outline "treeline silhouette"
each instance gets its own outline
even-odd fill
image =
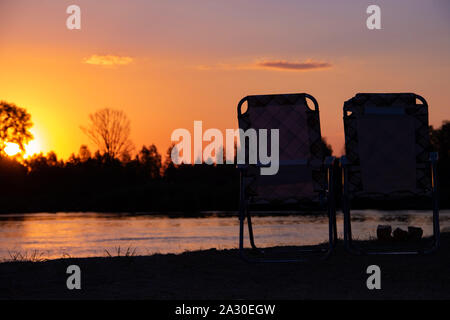
[[[59,160],[54,152],[32,156],[22,161],[10,157],[0,156],[0,200],[1,204],[0,213],[20,212],[45,212],[68,211],[133,212],[146,211],[195,213],[204,210],[236,210],[238,202],[239,175],[234,165],[185,165],[175,166],[169,161],[161,164],[161,156],[154,145],[143,147],[133,160],[121,160],[96,153],[92,158],[84,145],[78,155],[72,155],[67,161]]]
[[[36,155],[23,160],[14,157],[0,156],[0,213],[31,212],[82,211],[113,212],[159,212],[163,213],[176,212],[192,214],[210,210],[233,211],[238,210],[239,190],[239,173],[234,164],[214,165],[185,165],[175,166],[167,156],[164,163],[155,145],[143,146],[134,158],[119,159],[96,152],[93,157],[86,146],[82,146],[77,155],[73,155],[66,161],[60,160],[54,152]],[[438,174],[440,187],[440,200],[441,208],[450,208],[450,122],[446,120],[440,128],[431,130],[432,149],[439,152]],[[340,169],[336,167],[335,176],[338,207],[340,188]],[[406,208],[411,206],[411,201],[391,204],[389,208]],[[375,207],[376,203],[355,203],[357,207]],[[422,200],[420,207],[429,208],[430,204],[428,200]]]

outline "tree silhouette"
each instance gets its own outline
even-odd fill
[[[437,167],[438,173],[438,184],[440,191],[440,195],[441,201],[448,201],[448,196],[450,193],[450,179],[447,178],[450,177],[450,121],[443,121],[442,126],[436,129],[430,128],[431,151],[437,151],[438,153],[439,159]]]
[[[32,127],[31,116],[24,108],[21,108],[12,103],[1,101],[0,104],[0,153],[4,155],[4,149],[7,143],[16,143],[23,152],[24,150],[24,145],[34,137],[29,130]]]
[[[326,138],[322,137],[321,141],[322,147],[324,151],[324,155],[327,156],[331,156],[333,153],[332,146],[327,142]]]
[[[128,155],[129,155],[133,147],[130,137],[130,121],[124,112],[120,110],[115,110],[106,108],[89,115],[89,123],[87,127],[81,127],[82,131],[90,138],[92,142],[96,144],[100,152],[109,159],[113,159]]]
[[[146,175],[153,179],[161,177],[161,156],[158,152],[157,147],[153,144],[148,147],[143,146],[136,158],[144,169]]]
[[[442,126],[437,129],[430,127],[431,143],[433,147],[433,151],[437,151],[439,155],[439,159],[448,161],[450,158],[450,121],[443,121]]]

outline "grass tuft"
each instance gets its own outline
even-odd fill
[[[115,250],[117,252],[110,253],[106,248],[105,250],[107,257],[111,258],[116,257],[131,257],[135,256],[136,252],[136,248],[128,247],[123,255],[121,253],[121,246],[115,248]]]
[[[26,251],[23,253],[19,251],[8,251],[9,256],[10,258],[6,260],[9,262],[42,262],[47,260],[49,260],[45,258],[45,252],[40,252],[37,250],[33,250],[33,251],[29,253]]]

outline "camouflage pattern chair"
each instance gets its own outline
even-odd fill
[[[325,157],[325,146],[321,137],[318,104],[315,98],[307,94],[283,94],[248,96],[240,101],[238,107],[238,118],[241,137],[241,146],[246,155],[245,159],[246,163],[239,165],[241,175],[240,198],[240,231],[239,246],[241,255],[246,261],[263,262],[284,262],[309,260],[306,253],[317,252],[321,258],[327,257],[331,252],[336,240],[336,228],[335,211],[332,185],[334,157]],[[279,208],[281,204],[289,204],[297,209],[301,206],[317,204],[326,204],[328,209],[329,227],[329,247],[312,250],[298,250],[298,254],[293,257],[268,259],[264,252],[256,247],[254,239],[250,210],[250,205],[257,204]],[[261,175],[261,164],[249,164],[249,144],[245,142],[244,132],[250,129],[255,129],[259,140],[259,129],[279,129],[279,169],[276,175]],[[250,243],[255,252],[261,253],[258,258],[250,258],[244,255],[244,221],[247,218]],[[313,102],[315,109],[310,109],[307,103],[307,98]],[[247,110],[242,112],[243,103],[247,101]]]
[[[354,253],[381,254],[415,254],[423,252],[431,252],[437,249],[439,245],[439,213],[437,201],[437,192],[436,171],[437,153],[430,152],[430,146],[428,116],[428,106],[425,99],[413,93],[398,93],[389,94],[367,93],[361,93],[344,103],[345,156],[340,159],[343,170],[343,184],[344,238],[347,249]],[[354,246],[352,242],[350,207],[350,200],[357,199],[400,200],[419,196],[432,197],[433,207],[433,220],[434,242],[430,249],[422,250],[412,250],[397,252],[391,250],[385,251],[365,251]]]

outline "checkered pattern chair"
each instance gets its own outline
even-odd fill
[[[433,212],[434,222],[434,243],[432,249],[424,251],[434,251],[439,244],[439,221],[436,194],[436,169],[437,153],[430,153],[428,117],[428,105],[424,98],[412,93],[382,94],[361,93],[344,103],[344,109],[345,149],[347,154],[340,160],[343,166],[344,182],[344,236],[346,244],[350,251],[357,252],[351,245],[351,236],[350,201],[354,199],[376,199],[380,200],[397,199],[421,196],[432,196],[434,204]],[[420,253],[418,250],[400,253]],[[380,254],[385,252],[376,252],[366,252]]]
[[[238,119],[240,129],[246,131],[253,128],[257,133],[259,143],[259,129],[279,129],[279,169],[276,175],[260,175],[261,165],[249,163],[249,146],[247,142],[243,148],[246,156],[246,163],[239,166],[241,171],[240,224],[240,254],[247,260],[251,260],[243,254],[243,245],[244,221],[247,217],[250,241],[252,248],[260,253],[254,242],[250,210],[250,206],[255,204],[279,207],[284,204],[288,204],[297,208],[322,204],[328,207],[330,244],[328,248],[319,250],[326,256],[331,252],[336,236],[334,207],[332,189],[332,166],[334,161],[332,157],[325,158],[325,147],[321,137],[318,104],[314,97],[303,94],[283,94],[248,96],[241,100],[238,106]],[[314,109],[310,109],[307,103],[307,98],[314,102]],[[293,262],[306,259],[303,257],[286,259]],[[247,110],[242,113],[242,105],[247,101]],[[265,258],[260,258],[256,261],[270,261]],[[270,151],[270,138],[268,145]],[[278,261],[287,261],[274,259]]]

